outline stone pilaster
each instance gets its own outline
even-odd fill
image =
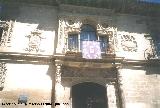
[[[63,108],[63,86],[61,84],[61,72],[62,68],[61,70],[62,64],[60,60],[56,60],[56,64],[54,65],[56,65],[55,80],[55,105],[56,105],[55,108]],[[56,104],[59,103],[61,105]]]
[[[118,70],[117,73],[117,90],[118,94],[117,92],[119,99],[119,104],[120,108],[125,108],[124,102],[125,104],[123,92],[122,78],[121,72]],[[120,68],[116,68],[119,69],[122,67],[118,67]]]
[[[108,108],[117,108],[117,104],[116,93],[116,89],[115,91],[116,88],[114,83],[109,83],[111,84],[107,84],[107,90],[108,104]]]
[[[0,92],[4,87],[5,80],[6,74],[6,69],[7,71],[6,65],[7,64],[3,62],[1,63],[0,64]]]

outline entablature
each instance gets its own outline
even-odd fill
[[[123,58],[121,57],[116,57],[112,55],[113,56],[107,56],[101,59],[86,59],[81,57],[71,56],[61,56],[57,55],[57,57],[55,54],[54,58],[55,56],[55,60],[57,60],[61,61],[62,66],[64,66],[76,68],[82,68],[86,69],[84,68],[99,69],[108,69],[118,67],[122,65],[121,62],[122,64]]]
[[[24,63],[39,64],[48,64],[54,62],[53,57],[54,56],[48,55],[44,55],[36,54],[38,55],[34,54],[23,53],[19,53],[13,52],[15,53],[11,52],[0,52],[0,62],[13,63],[20,63],[24,64],[22,63],[26,64]]]

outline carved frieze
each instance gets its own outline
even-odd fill
[[[5,81],[6,73],[7,68],[6,67],[6,63],[2,62],[0,64],[0,90],[3,89]]]
[[[75,68],[71,67],[73,68],[67,67],[63,67],[62,72],[62,77],[89,77],[94,78],[98,77],[105,78],[112,78],[116,77],[116,71],[113,69],[106,69],[108,70],[104,69],[98,69],[84,68]]]
[[[2,35],[0,41],[0,46],[6,47],[10,47],[11,40],[13,29],[13,25],[15,24],[11,21],[7,22],[9,21],[0,21],[0,28],[2,28]]]
[[[122,35],[121,36],[121,45],[123,50],[125,51],[132,52],[136,52],[137,50],[137,40],[136,42],[135,37],[129,34],[125,35],[126,34]]]
[[[42,34],[40,30],[37,29],[33,31],[29,34],[31,35],[26,36],[28,39],[28,48],[24,49],[27,51],[31,52],[35,51],[36,52],[40,52],[38,51],[42,52],[43,50],[40,49],[41,41],[43,39],[44,39],[41,34]]]

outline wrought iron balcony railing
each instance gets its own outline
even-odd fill
[[[85,41],[89,41],[87,40],[78,40],[78,39],[73,41],[73,40],[66,39],[66,52],[82,52],[82,47],[83,49],[82,42]],[[100,47],[99,45],[102,54],[114,54],[114,52],[113,45],[112,45],[108,42],[100,41],[96,40],[98,41],[91,41],[94,42],[99,42],[100,44],[99,43]]]

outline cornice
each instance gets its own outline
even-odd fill
[[[87,1],[77,0],[22,0],[24,1],[20,0],[2,0],[1,3],[5,3],[16,4],[14,3],[21,4],[28,4],[41,5],[52,6],[61,7],[63,5],[64,7],[64,5],[84,7],[88,8],[89,7],[96,8],[100,10],[103,8],[104,9],[111,10],[115,12],[116,13],[126,14],[130,14],[146,16],[153,16],[155,17],[160,16],[160,4],[147,3],[143,2],[137,2],[137,0],[104,0],[97,0],[93,1],[85,0]]]

